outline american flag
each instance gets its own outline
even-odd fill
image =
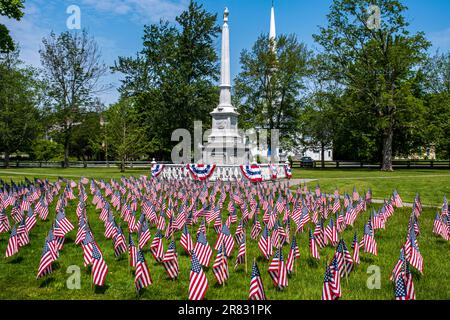
[[[52,250],[49,245],[48,240],[49,239],[46,239],[41,257],[40,263],[38,267],[37,279],[38,279],[52,272],[52,263],[56,260],[54,252],[52,252]]]
[[[281,246],[275,254],[275,255],[269,266],[268,270],[269,274],[273,281],[275,286],[276,286],[280,289],[285,289],[288,285],[287,270],[286,265],[283,259],[282,250]]]
[[[313,234],[317,243],[321,248],[325,247],[325,236],[323,228],[323,222],[322,220],[317,223],[316,224]]]
[[[93,247],[97,245],[96,244],[93,238],[91,231],[87,228],[85,237],[82,243],[83,250],[84,256],[84,265],[86,266],[91,265],[93,261],[93,257],[92,255],[93,251]]]
[[[300,257],[300,254],[296,239],[295,235],[292,237],[291,246],[287,260],[286,264],[287,266],[287,271],[289,274],[293,272],[294,262],[294,261]]]
[[[327,266],[324,278],[323,288],[322,295],[322,300],[337,300],[342,296],[341,291],[340,280],[340,276],[338,268],[336,259],[332,259],[334,260]]]
[[[163,243],[163,239],[162,241],[163,236],[160,230],[159,229],[156,233],[150,246],[150,250],[153,256],[157,262],[161,262],[163,260],[164,252]]]
[[[402,199],[401,198],[398,192],[396,191],[398,190],[394,190],[393,193],[392,197],[394,204],[397,208],[403,207]]]
[[[0,209],[0,233],[6,232],[10,230],[10,225],[9,220],[6,214],[5,209]]]
[[[116,235],[113,240],[114,252],[116,257],[118,257],[122,254],[126,252],[127,250],[126,240],[124,235],[120,226],[117,226],[117,231]]]
[[[225,252],[228,257],[231,256],[231,253],[234,247],[235,243],[234,239],[230,232],[229,228],[224,224],[222,227],[221,232],[220,232],[216,243],[214,247],[217,251],[222,244],[223,243],[225,243]]]
[[[222,242],[222,244],[219,248],[218,253],[214,262],[213,267],[213,273],[219,285],[220,284],[221,285],[225,283],[229,276],[228,263],[226,252],[226,247],[224,242]]]
[[[62,231],[64,235],[68,233],[74,229],[74,227],[72,223],[68,220],[63,210],[59,211],[56,217],[56,221],[58,222],[59,227]]]
[[[188,254],[190,254],[193,249],[194,248],[192,239],[190,235],[186,223],[183,228],[182,234],[180,239],[180,243],[181,245]]]
[[[423,265],[424,265],[422,256],[419,249],[418,244],[414,230],[411,229],[408,237],[404,247],[405,247],[405,254],[406,258],[412,266],[418,270],[422,273],[423,273]]]
[[[353,268],[353,260],[351,255],[347,248],[345,241],[341,239],[338,244],[335,254],[338,269],[341,276],[349,275]]]
[[[315,237],[313,234],[311,228],[309,231],[309,241],[310,253],[312,257],[318,260],[320,259],[320,257],[317,246]]]
[[[86,233],[87,225],[85,217],[81,217],[79,221],[79,226],[77,232],[76,238],[75,240],[75,244],[79,244],[84,240]]]
[[[196,260],[198,256],[198,261],[204,266],[208,267],[212,256],[212,250],[210,246],[207,241],[206,237],[204,233],[200,233],[197,237],[197,241],[195,245],[194,250],[196,253]]]
[[[263,254],[266,259],[269,260],[271,255],[273,254],[273,250],[271,238],[268,230],[267,225],[266,225],[260,239],[258,243],[258,247],[259,249]]]
[[[147,287],[153,283],[150,275],[149,270],[144,257],[143,253],[140,249],[137,254],[137,259],[135,277],[135,287],[138,292],[142,289]]]
[[[101,286],[103,286],[108,272],[108,268],[99,249],[95,243],[94,243],[92,247],[92,271],[93,281],[94,285]]]
[[[251,278],[250,285],[249,300],[266,300],[266,297],[261,276],[255,260],[253,263]]]
[[[376,255],[378,254],[377,245],[376,241],[375,241],[373,229],[371,223],[370,219],[366,224],[364,228],[364,234],[362,242],[363,243],[364,251],[365,252],[372,253],[370,254]]]
[[[138,245],[140,250],[142,250],[151,238],[151,235],[148,226],[147,221],[144,220],[141,225],[141,229],[140,227],[139,232],[138,239],[139,237]]]
[[[256,240],[260,233],[262,229],[261,225],[257,217],[257,214],[255,214],[253,218],[254,220],[252,221],[254,221],[251,232],[251,238],[254,240]]]
[[[203,271],[201,264],[197,258],[194,250],[191,255],[191,269],[190,273],[189,292],[188,296],[190,300],[202,300],[204,297],[208,288],[208,281]]]
[[[360,247],[356,231],[353,238],[352,246],[353,252],[352,258],[355,264],[360,264],[360,257],[359,250],[360,252]]]
[[[5,255],[6,257],[10,257],[18,253],[19,249],[18,238],[16,228],[16,226],[13,226],[11,230],[11,232],[10,236],[6,250],[6,254]]]
[[[178,276],[179,270],[178,257],[174,240],[173,239],[170,243],[167,251],[162,262],[165,269],[167,273],[171,279],[176,279]]]
[[[238,254],[236,260],[234,269],[236,269],[237,268],[239,264],[241,264],[245,263],[246,257],[246,240],[245,233],[244,233],[241,238],[239,242],[239,249]]]
[[[129,255],[129,263],[131,267],[136,267],[137,261],[137,249],[135,244],[132,238],[131,234],[129,234],[129,243],[128,247]]]
[[[27,214],[25,222],[26,226],[28,232],[30,232],[35,225],[37,221],[36,216],[33,211],[31,207],[30,208],[28,211],[28,214]]]
[[[325,241],[327,245],[329,242],[332,246],[336,246],[338,242],[338,236],[336,227],[333,221],[333,218],[330,218],[330,221],[328,225],[325,229]]]
[[[411,273],[410,273],[404,277],[403,276],[399,276],[395,282],[395,299],[398,300],[415,300],[415,292]]]
[[[23,218],[19,224],[18,228],[17,229],[17,238],[19,247],[22,247],[26,245],[30,242],[29,235],[26,225],[25,220],[25,218]]]

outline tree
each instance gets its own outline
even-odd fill
[[[321,65],[316,58],[311,60],[314,71],[308,82],[309,89],[306,95],[304,106],[301,113],[299,131],[302,133],[301,140],[303,146],[310,147],[321,150],[321,166],[325,167],[325,149],[332,147],[335,136],[335,132],[338,125],[337,120],[339,117],[337,110],[341,101],[342,89],[334,81],[330,81],[317,65]]]
[[[111,106],[109,110],[106,111],[107,140],[112,152],[120,162],[120,168],[121,172],[125,172],[125,165],[126,161],[133,158],[137,158],[141,155],[145,153],[147,146],[145,139],[145,132],[137,123],[137,119],[138,113],[136,109],[135,104],[132,98],[122,98],[119,102]]]
[[[12,19],[19,20],[23,17],[24,13],[23,14],[24,4],[24,0],[0,0],[0,16],[5,16]],[[15,50],[15,45],[11,37],[7,28],[4,24],[0,24],[0,53],[6,53],[11,52]]]
[[[294,138],[302,105],[299,99],[301,90],[305,88],[304,82],[310,71],[307,67],[311,54],[303,43],[299,43],[295,35],[281,36],[276,40],[276,44],[266,35],[261,35],[253,46],[251,51],[243,50],[240,59],[242,70],[235,80],[235,102],[241,115],[242,128],[247,129],[254,127],[259,127],[265,129],[280,129],[280,136],[287,138]]]
[[[62,145],[50,140],[40,139],[42,140],[35,140],[32,145],[32,152],[34,159],[40,162],[47,162],[51,160],[58,160],[62,159],[63,155],[63,147]]]
[[[24,152],[28,151],[34,136],[38,133],[39,127],[38,119],[39,115],[37,108],[37,95],[36,93],[37,83],[35,79],[35,71],[27,67],[23,67],[19,57],[19,49],[14,50],[16,51],[0,54],[0,152],[4,152],[5,165],[8,169],[10,161],[10,155],[15,152],[20,151]]]
[[[433,145],[436,147],[438,156],[443,158],[450,159],[450,71],[450,52],[440,54],[438,51],[434,56],[430,57],[423,66],[424,80],[422,90],[424,94],[423,99],[428,111],[425,117],[425,139],[428,145]]]
[[[171,140],[171,134],[175,129],[184,128],[193,132],[194,121],[199,120],[209,125],[211,120],[209,113],[218,100],[218,91],[214,83],[218,78],[218,59],[214,46],[214,42],[218,35],[220,29],[216,24],[217,16],[209,13],[195,2],[191,1],[187,10],[181,13],[176,19],[176,24],[171,24],[165,21],[144,27],[143,50],[134,57],[120,57],[112,70],[125,75],[120,91],[123,97],[132,97],[139,114],[138,118],[139,124],[145,131],[146,135],[145,139],[148,143],[148,152],[154,156],[162,159],[169,157],[174,144]]]
[[[80,125],[74,127],[71,142],[70,144],[71,154],[84,162],[91,160],[100,155],[101,145],[103,141],[102,130],[100,123],[100,114],[96,112],[92,111],[88,112],[82,117]]]
[[[43,39],[43,47],[40,51],[42,64],[44,68],[44,77],[48,82],[49,90],[48,94],[53,100],[54,129],[59,133],[58,137],[64,146],[64,167],[69,167],[69,158],[70,146],[74,127],[81,123],[83,114],[87,111],[92,104],[94,94],[106,89],[106,87],[99,84],[101,77],[105,75],[107,71],[106,67],[101,61],[101,56],[97,44],[93,38],[89,37],[87,31],[84,30],[80,33],[63,32],[58,36],[52,32],[49,37]]]
[[[399,0],[380,0],[376,1],[362,0],[334,0],[328,17],[328,26],[320,28],[319,34],[314,35],[315,41],[323,47],[323,57],[324,67],[328,70],[330,77],[345,86],[351,95],[364,101],[365,112],[369,118],[374,120],[381,139],[381,152],[382,170],[392,171],[392,160],[395,150],[394,142],[399,140],[396,135],[405,131],[412,132],[410,120],[408,115],[415,112],[418,102],[413,95],[412,87],[416,74],[415,69],[424,59],[426,50],[430,44],[425,39],[422,32],[411,35],[407,29],[408,24],[405,20],[404,13],[407,8]],[[381,10],[381,22],[379,28],[373,28],[367,23],[369,16],[367,9],[374,2]]]

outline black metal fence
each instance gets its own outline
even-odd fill
[[[63,162],[59,161],[37,162],[39,161],[11,161],[9,165],[11,169],[12,168],[63,168]],[[69,163],[69,167],[74,168],[116,168],[120,167],[121,161],[71,161]],[[147,169],[151,167],[151,161],[129,161],[124,163],[127,169],[133,168],[140,169]],[[5,168],[5,163],[0,160],[0,168]]]
[[[420,160],[393,160],[393,169],[450,169],[450,161]],[[322,161],[315,161],[308,166],[317,169],[329,169],[333,168],[350,169],[364,168],[367,169],[381,169],[381,163],[373,163],[357,161],[325,161],[322,168]],[[63,168],[63,163],[59,161],[40,162],[36,161],[10,161],[10,168]],[[118,168],[120,165],[120,161],[70,161],[69,166],[73,168]],[[127,169],[148,169],[152,166],[150,161],[129,161],[124,164]],[[302,167],[300,160],[293,160],[291,164],[293,168],[298,168]],[[5,168],[4,162],[0,161],[0,168]]]
[[[450,161],[423,160],[393,160],[393,168],[396,169],[450,169]],[[323,167],[321,161],[315,161],[312,163],[312,167],[317,169],[328,168],[333,168],[354,169],[358,168],[375,169],[381,169],[382,165],[381,163],[372,163],[360,161],[339,161],[325,161]],[[293,168],[298,168],[302,167],[301,161],[295,160],[291,162]]]

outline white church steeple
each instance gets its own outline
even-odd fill
[[[275,11],[273,1],[272,2],[271,14],[270,25],[270,29],[269,38],[275,41],[276,37],[276,30],[275,15]]]

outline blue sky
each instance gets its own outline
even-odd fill
[[[14,38],[21,44],[21,58],[28,64],[39,66],[40,61],[38,52],[42,38],[52,31],[58,32],[67,31],[66,21],[69,16],[66,11],[71,4],[81,7],[81,28],[86,28],[96,39],[102,51],[105,64],[112,65],[118,56],[131,56],[141,49],[141,41],[143,25],[157,22],[161,19],[173,20],[188,4],[189,0],[27,0],[24,18],[20,22],[10,21],[0,16],[0,21],[9,27]],[[269,27],[271,0],[198,0],[208,11],[218,13],[220,22],[225,5],[230,9],[230,17],[232,76],[239,72],[239,57],[241,49],[250,48],[260,33],[268,33]],[[311,48],[316,47],[311,36],[318,31],[318,25],[326,25],[326,15],[332,0],[275,0],[277,33],[294,33]],[[403,0],[409,8],[407,15],[411,32],[424,31],[433,45],[432,50],[450,51],[450,0]],[[118,96],[116,90],[101,95],[101,99],[108,104],[116,101]],[[110,75],[104,80],[117,88],[119,84],[117,75]],[[220,51],[220,37],[215,44],[217,50]]]

